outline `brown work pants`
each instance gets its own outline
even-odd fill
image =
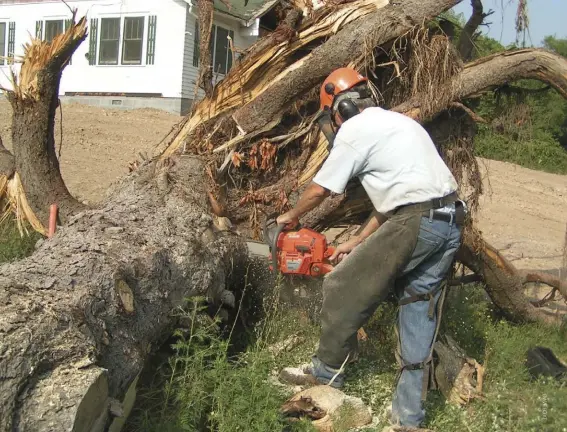
[[[323,302],[321,318],[322,329],[317,356],[321,361],[334,368],[340,368],[348,354],[356,348],[356,338],[357,330],[366,323],[393,288],[395,281],[410,261],[417,242],[423,210],[416,208],[393,215],[362,243],[358,246],[325,277],[323,284]]]

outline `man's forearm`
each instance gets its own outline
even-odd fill
[[[385,222],[386,218],[378,213],[379,212],[374,211],[371,216],[366,225],[365,225],[360,233],[356,235],[358,242],[360,243],[369,236],[373,233]]]
[[[291,217],[298,218],[319,205],[329,196],[329,192],[323,188],[315,184],[310,184],[306,189],[293,209],[288,212]]]

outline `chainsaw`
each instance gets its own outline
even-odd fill
[[[271,261],[270,270],[274,272],[278,271],[282,274],[315,277],[325,275],[334,269],[328,258],[334,253],[334,247],[328,245],[326,237],[322,234],[309,228],[299,227],[287,230],[285,225],[277,224],[275,216],[269,216],[264,223],[264,241],[268,244],[270,252],[268,257]]]

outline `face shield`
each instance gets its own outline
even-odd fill
[[[318,120],[317,120],[319,128],[324,135],[328,143],[326,148],[330,151],[333,145],[336,134],[333,127],[333,121],[331,116],[331,112],[329,109],[325,109],[319,116]]]

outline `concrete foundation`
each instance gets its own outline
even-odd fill
[[[186,115],[191,107],[192,100],[185,98],[144,97],[105,96],[82,96],[74,95],[72,96],[60,96],[60,99],[63,104],[68,103],[78,103],[105,108],[124,109],[133,109],[150,108],[157,109],[179,115]]]

